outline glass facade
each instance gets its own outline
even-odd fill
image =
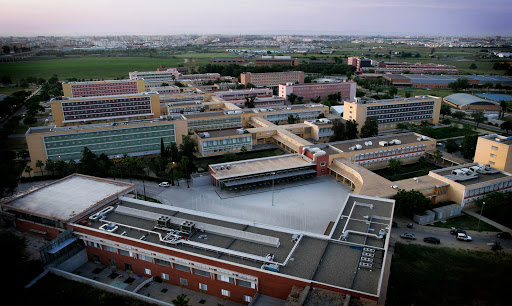
[[[378,118],[378,123],[401,122],[419,120],[428,120],[433,118],[435,103],[434,101],[427,101],[425,102],[412,102],[396,104],[369,106],[366,109],[366,117],[375,116]]]
[[[127,128],[111,129],[100,131],[82,131],[75,133],[70,133],[44,136],[43,139],[47,157],[48,159],[57,160],[69,160],[81,158],[84,147],[88,147],[93,152],[98,155],[104,153],[110,156],[115,155],[120,155],[132,153],[154,154],[150,151],[160,151],[161,137],[166,144],[176,141],[175,136],[174,124],[163,124],[161,125],[152,125]]]

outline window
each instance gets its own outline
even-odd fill
[[[494,146],[492,146],[491,149],[497,151],[498,149],[498,147]]]
[[[139,259],[149,262],[153,262],[153,258],[148,256],[143,255],[139,255]]]
[[[178,264],[175,264],[174,267],[175,269],[187,272],[191,273],[190,272],[190,268],[186,266]]]
[[[170,267],[170,262],[164,260],[156,259],[156,263],[160,265],[167,266],[165,267]]]
[[[254,284],[250,282],[241,280],[238,280],[238,285],[249,288],[254,288]]]
[[[210,273],[207,271],[202,270],[198,269],[194,269],[194,274],[203,276],[208,277],[210,277]]]
[[[252,297],[251,296],[243,295],[243,298],[244,302],[250,302],[252,301]]]
[[[219,280],[233,284],[234,283],[234,279],[230,277],[221,275],[220,276],[219,274],[217,279]]]
[[[182,285],[187,286],[188,284],[188,280],[183,278],[180,278],[180,285]]]
[[[145,268],[144,271],[145,274],[150,275],[151,275],[151,270],[147,268]]]
[[[103,250],[105,250],[110,252],[117,253],[117,249],[109,246],[104,245],[103,248]]]
[[[496,155],[491,153],[490,156],[492,158],[496,158]]]
[[[89,246],[94,246],[92,247],[100,248],[100,245],[97,243],[89,241]]]
[[[165,273],[161,273],[161,278],[165,280],[169,280],[169,275]]]
[[[199,289],[206,291],[207,291],[207,285],[205,284],[199,283]]]
[[[221,294],[224,296],[229,297],[230,295],[230,291],[223,289],[221,289]]]
[[[321,161],[320,166],[325,166],[326,164],[326,162],[322,162]]]
[[[493,161],[489,161],[490,166],[491,165],[495,165],[495,162]]]

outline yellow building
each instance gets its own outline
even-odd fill
[[[127,95],[119,95],[94,97],[51,99],[51,106],[54,123],[56,126],[75,125],[88,123],[111,122],[130,120],[136,120],[154,118],[159,118],[161,115],[161,110],[159,94],[151,92],[137,94]]]
[[[359,131],[364,124],[367,117],[377,117],[379,130],[390,129],[396,129],[398,123],[405,123],[420,124],[423,120],[435,124],[439,122],[439,118],[442,99],[438,97],[430,96],[417,96],[413,98],[403,98],[383,100],[378,100],[363,102],[360,98],[356,98],[354,102],[344,101],[344,107],[343,118],[346,120],[355,120],[358,124]]]
[[[252,142],[253,144],[252,135],[245,129],[228,129],[224,130],[220,130],[207,132],[195,132],[198,147],[198,151],[203,157],[217,155],[222,155],[228,153],[236,153],[241,152],[243,147],[247,151],[252,150]]]
[[[70,98],[74,98],[98,96],[106,96],[115,95],[134,94],[141,93],[146,91],[145,87],[144,80],[107,80],[103,81],[73,82],[62,82],[63,96]]]
[[[488,164],[492,167],[501,170],[512,173],[512,137],[507,137],[491,134],[492,135],[480,136],[478,139],[474,161],[483,164]]]

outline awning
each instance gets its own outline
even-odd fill
[[[52,254],[54,254],[61,250],[72,243],[78,239],[78,237],[73,237],[67,239],[60,244],[53,248],[47,251],[47,253]]]
[[[306,169],[308,170],[304,170],[292,172],[280,173],[275,175],[271,175],[259,177],[242,179],[234,181],[229,181],[225,182],[221,181],[226,187],[230,187],[244,184],[248,184],[260,182],[267,181],[274,179],[277,179],[297,176],[300,175],[309,174],[313,174],[317,172],[316,170],[312,169]]]

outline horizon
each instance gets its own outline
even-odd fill
[[[71,0],[66,2],[56,0],[43,2],[34,0],[19,0],[15,2],[4,1],[0,15],[0,36],[108,36],[131,35],[329,35],[366,36],[417,36],[458,37],[512,36],[512,24],[509,20],[512,10],[512,2],[505,0],[498,0],[489,5],[478,0],[433,0],[428,2],[397,0],[385,2],[374,0],[359,1],[355,0],[348,0],[341,2],[327,0],[310,1],[300,0],[284,0],[277,2],[264,0],[255,5],[227,0],[218,1],[214,3],[203,0],[195,0],[184,3],[171,3],[161,0],[147,0],[143,6],[133,0],[111,0],[106,3],[100,0],[92,0],[85,3]]]

